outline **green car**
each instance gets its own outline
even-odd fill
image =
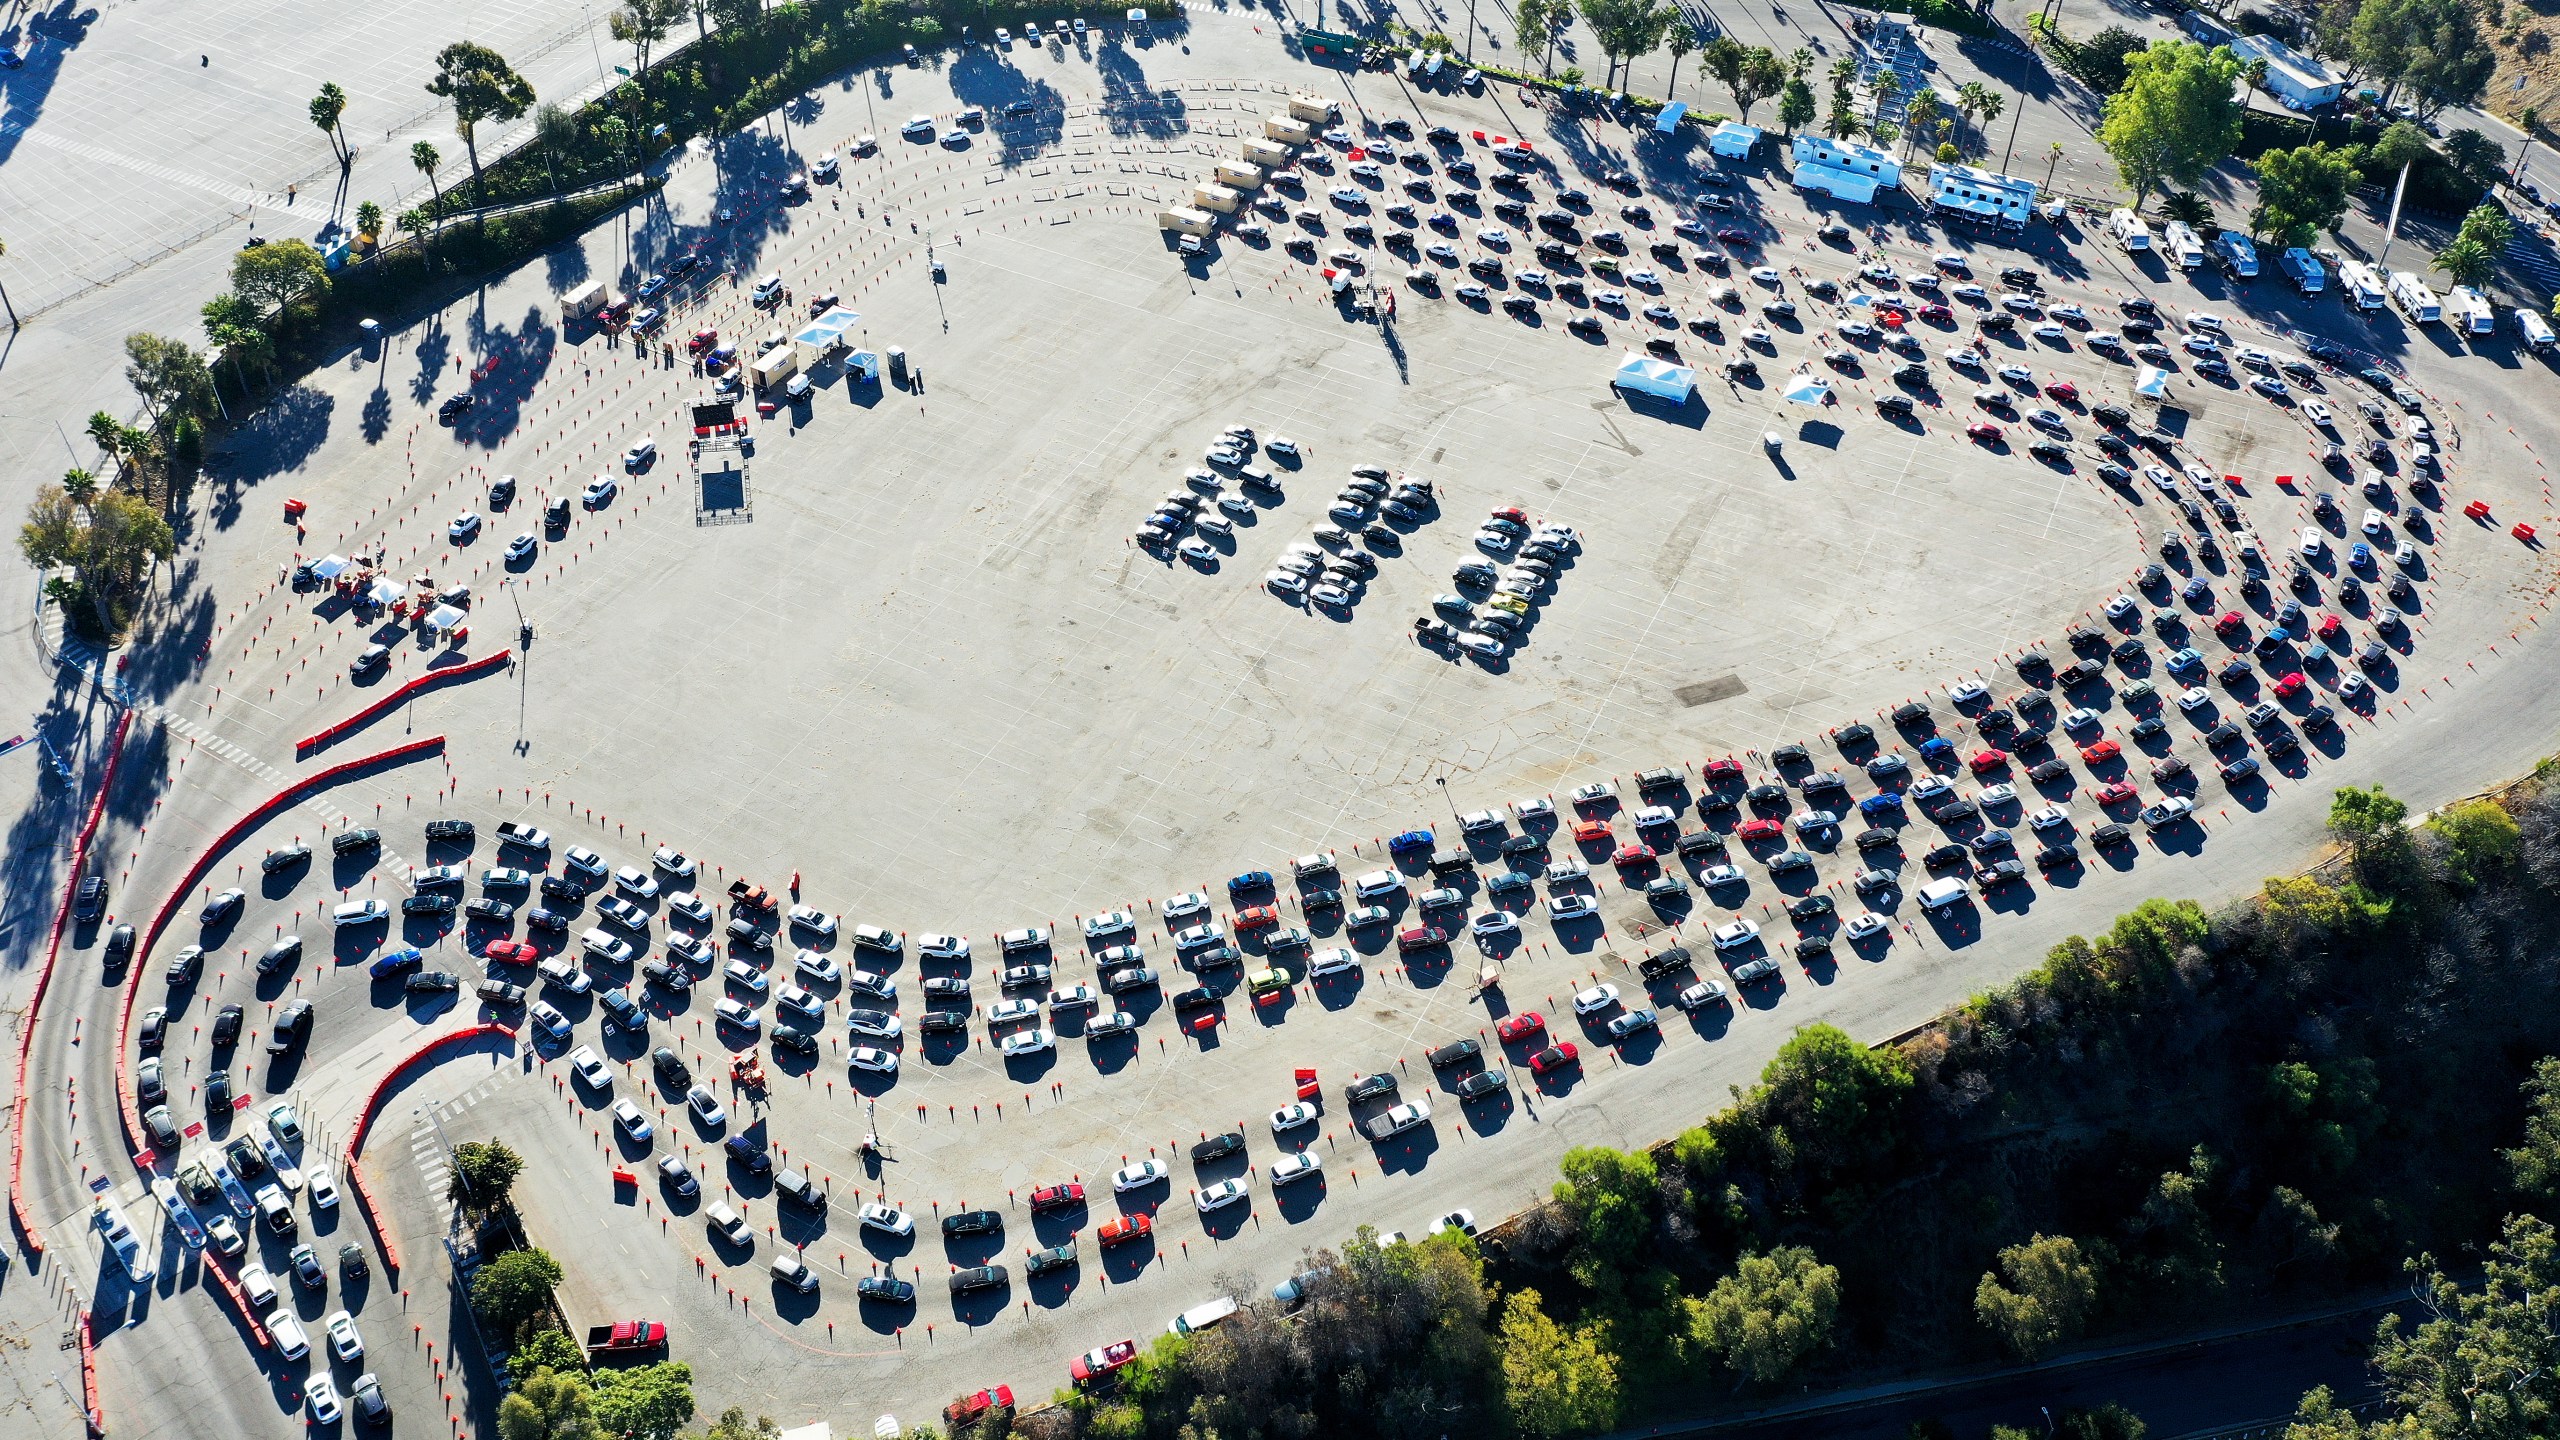
[[[1033,1252],[1027,1257],[1025,1267],[1027,1275],[1036,1276],[1055,1270],[1071,1267],[1077,1263],[1078,1257],[1075,1243],[1069,1242],[1052,1248]]]

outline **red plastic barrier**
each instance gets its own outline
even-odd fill
[[[85,870],[89,850],[120,762],[122,746],[129,731],[132,713],[129,709],[120,716],[110,746],[97,793],[73,847],[70,873],[51,928],[46,957],[20,1027],[21,1038],[16,1062],[9,1186],[10,1210],[29,1248],[41,1256],[45,1246],[25,1206],[22,1191],[23,1141],[25,1130],[27,1068],[37,1021],[57,961],[62,935],[68,923],[80,878]]]
[[[103,1436],[107,1430],[98,1393],[90,1312],[84,1309],[80,1312],[76,1331],[83,1384],[84,1415],[88,1435]]]
[[[360,1152],[377,1110],[392,1087],[439,1050],[495,1034],[513,1040],[516,1030],[502,1024],[484,1023],[429,1040],[384,1073],[366,1099],[352,1125],[345,1151],[344,1169],[367,1220],[383,1250],[387,1267],[395,1273],[401,1268],[395,1240],[379,1217],[378,1208],[361,1173]]]
[[[240,837],[285,806],[352,773],[378,765],[400,763],[441,750],[445,738],[439,734],[305,776],[251,809],[200,852],[195,862],[164,901],[148,928],[140,935],[123,992],[116,1032],[118,1110],[128,1153],[137,1158],[137,1168],[147,1169],[150,1147],[142,1135],[130,1080],[128,1034],[135,998],[141,987],[135,981],[179,906],[187,903],[203,875]]]
[[[271,1344],[269,1335],[259,1315],[251,1306],[236,1280],[222,1264],[209,1262],[201,1268],[216,1281],[218,1287],[229,1299],[242,1318],[255,1344],[263,1349]]]
[[[347,719],[297,742],[297,752],[325,746],[349,731],[359,728],[425,690],[452,680],[476,677],[508,662],[512,652],[502,649],[489,656],[461,665],[433,671],[407,682],[382,696]]]

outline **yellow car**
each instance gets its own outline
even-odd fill
[[[1249,992],[1256,996],[1286,991],[1292,983],[1289,976],[1275,968],[1267,968],[1252,972],[1245,978]]]
[[[1487,603],[1489,608],[1503,610],[1516,615],[1526,615],[1531,607],[1530,602],[1524,597],[1508,594],[1493,596]]]

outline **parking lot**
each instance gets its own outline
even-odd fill
[[[647,1039],[602,1033],[594,991],[540,984],[527,966],[495,971],[555,1007],[572,1031],[469,1108],[527,1151],[570,1156],[527,1207],[601,1307],[684,1303],[698,1329],[741,1296],[785,1335],[889,1374],[902,1328],[1020,1319],[1026,1377],[1084,1347],[1086,1269],[957,1298],[940,1294],[936,1266],[971,1263],[1127,1210],[1171,1212],[1154,1243],[1087,1258],[1091,1280],[1166,1315],[1208,1292],[1216,1273],[1156,1283],[1243,1241],[1265,1272],[1354,1225],[1427,1226],[1425,1194],[1462,1194],[1488,1220],[1536,1189],[1563,1145],[1638,1142],[1752,1071],[1787,1028],[1815,1017],[1882,1026],[2027,964],[2076,917],[2198,883],[2208,829],[2136,818],[2165,797],[2192,797],[2211,827],[2358,774],[2331,764],[2407,705],[2419,655],[2507,634],[2538,603],[2529,557],[2453,516],[2462,501],[2539,504],[2538,477],[2481,460],[2439,405],[2448,479],[2426,492],[2394,465],[2369,497],[2317,468],[2306,396],[2405,453],[2407,420],[2355,411],[2356,380],[2299,376],[2285,402],[2195,381],[2182,364],[2176,439],[2132,468],[2207,470],[2230,515],[2185,517],[2155,481],[2107,481],[2093,406],[2125,400],[2130,370],[2086,346],[2084,328],[1989,340],[1989,371],[1969,377],[1946,359],[1971,323],[1913,326],[1930,378],[1907,421],[1872,401],[1896,390],[1878,346],[1830,364],[1841,324],[1876,306],[1816,299],[1808,283],[1980,249],[1977,280],[2016,257],[1927,233],[1879,251],[1814,235],[1824,219],[1762,174],[1731,277],[1747,308],[1784,293],[1800,307],[1759,346],[1760,382],[1729,385],[1716,372],[1756,318],[1684,257],[1658,289],[1677,319],[1722,312],[1720,343],[1682,324],[1702,402],[1671,415],[1605,387],[1640,315],[1601,322],[1615,345],[1567,332],[1556,304],[1533,324],[1402,291],[1392,325],[1361,324],[1277,245],[1170,254],[1141,186],[1112,156],[1198,156],[1289,87],[1258,80],[1170,86],[1141,122],[1106,105],[959,145],[900,145],[774,206],[772,183],[794,162],[761,136],[678,174],[667,210],[643,217],[643,253],[727,249],[668,333],[766,330],[742,282],[766,271],[860,311],[858,344],[906,350],[910,378],[884,387],[827,373],[809,402],[758,423],[744,504],[709,507],[685,448],[683,406],[711,383],[662,357],[561,330],[561,278],[606,269],[617,241],[496,285],[443,325],[313,378],[320,411],[390,419],[329,436],[275,468],[201,557],[245,598],[209,635],[204,734],[278,757],[440,652],[340,598],[275,586],[294,546],[263,509],[288,491],[312,506],[303,559],[381,546],[384,574],[470,584],[474,653],[536,635],[505,671],[459,681],[345,744],[447,736],[447,774],[383,778],[386,850],[251,893],[230,950],[305,934],[311,957],[288,977],[233,967],[195,997],[200,1010],[326,991],[310,1065],[338,1073],[461,1019],[492,939],[575,952],[604,887],[545,904],[566,928],[395,916],[341,938],[325,963],[320,910],[342,898],[403,896],[411,866],[562,871],[572,845],[647,872],[656,846],[904,940],[896,959],[725,907],[709,923],[669,921],[665,893],[632,899],[628,960],[590,959],[595,990],[628,990],[652,1012]],[[1573,528],[1518,644],[1498,658],[1416,638],[1497,508]],[[729,1056],[759,1050],[802,946],[881,971],[899,987],[895,1074],[851,1069],[843,982],[815,984],[815,1057],[769,1055],[768,1109],[725,1083]],[[1345,604],[1301,603],[1264,581],[1327,516],[1353,467],[1428,481]],[[1126,908],[1154,982],[996,1024],[998,931],[1050,926],[1053,972],[1019,997],[1101,981],[1080,921]],[[2147,286],[2174,320],[2230,299],[2080,254],[2043,288],[2114,327],[2123,292]],[[749,1132],[835,1190],[824,1226],[714,1162],[725,1135]],[[1204,559],[1138,545],[1131,534],[1170,491],[1239,497]],[[1435,1123],[1373,1146],[1341,1099],[1353,1071],[1399,1075]],[[1187,890],[1237,932],[1240,963],[1193,973],[1175,964],[1165,902]],[[1492,124],[1492,98],[1389,94],[1382,76],[1350,83],[1364,122]],[[1282,1149],[1325,1156],[1325,1175],[1195,1219],[1189,1191],[1253,1179]],[[1231,425],[1253,430],[1276,485],[1186,481]],[[432,1001],[357,968],[414,942],[466,987]],[[646,1061],[669,1043],[729,1106],[725,1125],[691,1119]],[[1607,206],[1593,139],[1502,116]],[[944,1246],[930,1218],[965,1202],[1011,1211],[1003,1241]],[[852,1234],[851,1196],[906,1203],[924,1223],[910,1243]],[[2015,859],[2024,876],[1925,917],[1906,897]],[[841,1282],[879,1265],[925,1283],[915,1308],[863,1304]],[[1504,1044],[1493,1027],[1535,1009],[1577,1061],[1533,1075],[1534,1032]],[[657,444],[557,529],[534,507],[575,495],[642,436]],[[685,962],[689,991],[643,983],[672,933],[703,935],[717,958]],[[784,1295],[760,1275],[778,1242],[806,1245],[817,1298]],[[2066,460],[2026,455],[2018,417],[2051,403],[2072,437]],[[1392,867],[1379,924],[1316,893]],[[713,1243],[700,1211],[714,1193],[744,1203],[749,1246]],[[1831,375],[1838,403],[1792,406],[1776,393],[1799,364]],[[2007,390],[2003,444],[1969,441],[1977,387]],[[1269,1128],[1313,1067],[1326,1112],[1312,1128]],[[1239,1127],[1247,1152],[1195,1169],[1182,1151],[1213,1128]],[[2303,626],[2340,615],[2325,664],[2305,636],[2267,638],[2298,596]],[[1175,1174],[1110,1201],[1107,1175],[1154,1152]],[[580,1044],[614,1064],[612,1094],[571,1080],[560,1058]],[[553,832],[549,853],[499,852],[494,826],[523,819]],[[700,1202],[662,1191],[651,1157],[690,1154]],[[1236,925],[1252,903],[1308,933],[1279,948]],[[1071,1175],[1089,1188],[1082,1214],[1017,1207]],[[616,1137],[610,1098],[645,1099],[654,1135]],[[434,413],[468,368],[482,401],[449,428]],[[1422,1057],[1473,1036],[1485,1053],[1435,1079]],[[471,819],[469,844],[426,844],[429,816]],[[969,936],[966,962],[917,950],[926,931]],[[1509,1082],[1462,1101],[1460,1076],[1495,1063]],[[1720,957],[1706,932],[1747,919],[1762,928]],[[1646,953],[1685,942],[1695,953],[1647,983]],[[1126,1009],[1132,1033],[1082,1038],[1092,1014]],[[925,977],[969,978],[967,997],[927,1004]],[[1356,968],[1315,976],[1311,952],[1345,947]],[[213,1062],[190,1034],[172,1057],[191,1077]],[[1052,1030],[1056,1045],[1007,1057],[1009,1035]],[[1382,841],[1418,826],[1433,840],[1391,860]],[[966,1010],[965,1029],[921,1034],[921,1016]],[[1460,812],[1497,811],[1500,828],[1460,837]],[[384,670],[347,674],[363,646],[386,643]],[[724,942],[737,913],[775,949]],[[1766,956],[1775,973],[1742,984],[1725,968]],[[1300,877],[1291,856],[1331,853],[1337,868]],[[537,535],[529,559],[500,556],[518,530]],[[484,514],[475,539],[448,539],[464,511]]]

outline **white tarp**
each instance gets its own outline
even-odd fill
[[[1695,389],[1695,369],[1628,351],[1617,368],[1612,382],[1615,387],[1656,396],[1676,402],[1685,402]]]
[[[312,566],[313,574],[323,580],[332,580],[349,568],[351,562],[346,557],[330,554]]]
[[[2159,367],[2145,366],[2139,370],[2134,387],[2136,393],[2144,397],[2156,400],[2164,398],[2169,380],[2169,372]]]
[[[1791,376],[1782,394],[1784,399],[1795,403],[1819,406],[1829,403],[1831,392],[1828,383],[1812,373],[1800,371]]]
[[[430,629],[440,631],[449,631],[465,623],[468,617],[465,611],[450,605],[440,605],[426,616],[423,623]]]

